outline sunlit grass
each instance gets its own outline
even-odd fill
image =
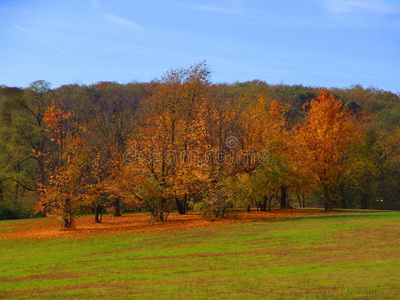
[[[182,231],[160,232],[69,238],[57,238],[49,240],[0,240],[0,297],[28,299],[59,298],[73,298],[92,299],[100,297],[110,299],[148,298],[167,299],[243,299],[400,299],[400,287],[398,280],[400,273],[400,212],[372,212],[363,214],[330,215],[269,222],[262,222],[190,229]],[[18,222],[0,222],[0,231]]]

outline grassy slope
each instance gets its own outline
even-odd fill
[[[98,237],[62,238],[38,241],[32,240],[0,240],[0,298],[42,299],[49,298],[86,298],[127,299],[131,298],[184,299],[246,298],[254,299],[400,299],[400,212],[375,212],[360,214],[344,214],[269,222],[263,222],[191,229],[180,231],[133,234],[120,234]],[[19,221],[0,221],[0,230],[5,229]]]

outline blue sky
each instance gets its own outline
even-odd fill
[[[52,87],[73,83],[90,84],[100,81],[116,81],[122,83],[137,81],[148,81],[157,78],[171,68],[186,68],[205,59],[212,72],[211,82],[230,82],[258,79],[273,84],[302,84],[307,86],[344,87],[357,84],[367,87],[372,86],[400,93],[400,0],[285,0],[281,1],[239,0],[190,1],[176,0],[67,0],[0,0],[0,83],[9,86],[27,87],[31,82],[43,79],[52,83]]]

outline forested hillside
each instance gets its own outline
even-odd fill
[[[166,220],[169,212],[176,210],[183,214],[190,209],[200,210],[209,219],[221,218],[232,208],[268,210],[273,206],[290,207],[324,207],[326,211],[336,208],[400,209],[400,96],[390,92],[358,86],[342,89],[325,89],[301,86],[273,85],[261,81],[241,82],[230,84],[211,84],[209,70],[203,62],[187,69],[170,70],[159,80],[146,83],[119,84],[115,82],[100,82],[89,86],[73,84],[52,89],[48,82],[38,80],[25,89],[2,86],[0,90],[0,219],[21,218],[37,216],[57,216],[64,227],[72,227],[74,215],[94,212],[97,223],[101,221],[101,212],[107,211],[119,216],[123,210],[138,210],[149,211],[156,222]]]

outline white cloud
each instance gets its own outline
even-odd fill
[[[105,16],[109,22],[110,22],[118,26],[128,29],[136,31],[142,31],[143,29],[142,27],[134,22],[124,18],[114,15],[107,14]]]
[[[199,6],[195,5],[197,6],[193,6],[194,9],[206,11],[213,12],[215,12],[229,14],[237,12],[235,9],[231,9],[215,7],[211,6]]]
[[[236,0],[229,0],[230,4],[226,7],[222,7],[203,5],[196,5],[192,6],[194,9],[206,11],[213,12],[228,14],[232,14],[240,12],[242,8],[240,1]]]
[[[395,1],[385,0],[324,0],[323,5],[328,14],[329,21],[333,29],[334,28],[338,27],[345,28],[387,28],[395,30],[399,30],[400,3]]]
[[[386,14],[396,14],[400,13],[400,6],[391,4],[387,1],[379,0],[355,0],[351,1],[345,0],[326,0],[325,4],[328,11],[332,13],[338,14],[345,13],[368,13],[385,15]]]

